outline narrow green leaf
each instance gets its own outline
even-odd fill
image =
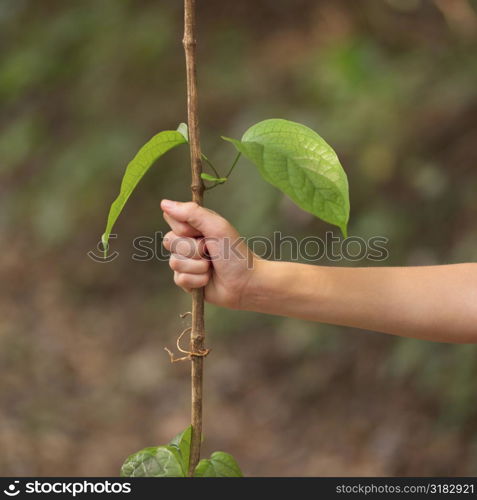
[[[186,477],[187,471],[176,446],[160,446],[146,448],[128,457],[121,468],[121,477]]]
[[[187,142],[183,132],[173,131],[164,131],[157,134],[140,149],[134,158],[128,165],[122,180],[120,191],[119,195],[111,205],[104,234],[102,236],[102,243],[106,254],[108,243],[112,229],[124,206],[139,182],[156,160],[171,149],[179,145]]]
[[[224,452],[214,452],[209,459],[204,459],[200,461],[195,470],[194,477],[244,477],[239,466],[236,461],[231,455]]]
[[[169,444],[176,447],[179,451],[181,456],[182,461],[184,465],[187,474],[189,468],[190,452],[191,439],[192,431],[192,427],[190,426],[180,433],[171,440]]]
[[[264,179],[285,193],[300,207],[327,222],[338,226],[346,238],[350,209],[347,177],[334,150],[315,132],[302,124],[280,119],[270,119],[258,123],[247,130],[240,141],[224,137],[223,139],[233,143],[236,149],[256,165]]]
[[[189,141],[188,132],[188,125],[185,123],[180,123],[180,124],[177,129],[178,132],[182,134],[187,143]]]
[[[208,181],[220,183],[223,183],[227,181],[227,178],[225,177],[215,177],[206,173],[201,173],[201,178]]]

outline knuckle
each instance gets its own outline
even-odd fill
[[[176,273],[174,280],[177,286],[182,287],[186,287],[187,277],[183,274],[178,273],[177,275]]]
[[[164,235],[162,243],[165,248],[168,249],[169,249],[172,243],[174,234],[172,231],[170,231]]]
[[[191,257],[194,253],[194,246],[193,242],[190,238],[180,237],[172,241],[171,247],[171,251],[176,254],[186,257]]]
[[[201,275],[200,284],[200,286],[204,286],[208,284],[210,277],[208,273],[204,273],[206,274]]]
[[[188,230],[188,226],[185,224],[181,222],[179,223],[177,223],[177,227],[175,229],[177,236],[182,237],[186,237],[189,231]]]

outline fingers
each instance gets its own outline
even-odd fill
[[[162,200],[161,205],[162,209],[168,217],[166,219],[168,223],[182,223],[177,225],[180,231],[189,231],[185,236],[191,236],[189,226],[202,235],[206,237],[237,237],[238,235],[234,228],[226,220],[216,213],[201,206],[193,202],[178,202],[167,200]]]
[[[173,254],[176,254],[188,259],[201,259],[207,254],[203,240],[195,238],[183,237],[177,235],[171,231],[164,236],[163,243],[164,247]]]
[[[193,259],[187,258],[177,254],[172,254],[169,260],[169,264],[171,269],[180,273],[195,274],[205,274],[209,271],[210,265],[210,261],[203,259]]]
[[[174,273],[174,280],[177,285],[187,292],[191,292],[195,288],[200,288],[206,286],[210,278],[210,269],[211,265],[210,261],[204,258],[204,246],[201,244],[202,240],[194,238],[176,236],[178,235],[171,231],[164,237],[163,244],[171,253],[169,260],[169,264]]]
[[[183,273],[175,271],[174,274],[174,280],[175,284],[185,290],[186,292],[190,292],[192,289],[205,287],[209,281],[210,277],[210,273],[200,274],[195,274]]]

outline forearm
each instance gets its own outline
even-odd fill
[[[245,299],[244,308],[251,310],[333,324],[342,325],[404,336],[446,342],[477,342],[477,264],[465,264],[446,266],[391,268],[349,268],[327,267],[281,262],[259,261]]]

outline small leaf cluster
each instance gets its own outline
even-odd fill
[[[190,426],[175,437],[168,445],[146,448],[128,457],[121,468],[121,477],[187,477],[189,469],[191,434],[193,429]],[[198,464],[194,472],[194,477],[242,477],[242,473],[236,461],[231,455],[224,452],[214,452],[209,459],[202,459]]]

